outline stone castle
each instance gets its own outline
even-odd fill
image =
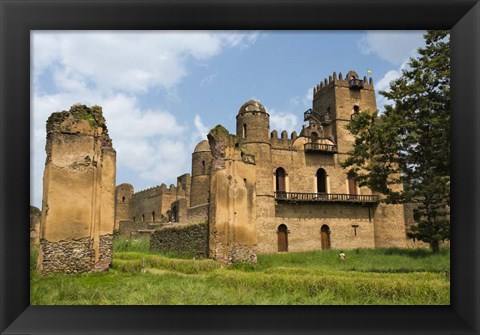
[[[261,102],[250,100],[241,106],[236,117],[236,134],[232,135],[222,126],[215,127],[193,150],[191,174],[185,174],[177,178],[177,185],[162,185],[138,192],[129,184],[117,185],[115,195],[115,230],[122,234],[147,233],[154,239],[156,234],[168,234],[168,228],[207,223],[205,231],[205,246],[210,257],[229,263],[239,260],[255,261],[257,253],[315,250],[333,248],[337,249],[395,247],[407,247],[406,228],[407,216],[403,205],[388,205],[381,202],[381,196],[364,187],[358,186],[353,175],[348,175],[340,165],[346,158],[354,142],[354,138],[345,127],[360,111],[375,111],[377,107],[372,79],[360,78],[356,72],[350,70],[345,77],[335,73],[314,88],[312,108],[303,113],[305,124],[299,133],[282,131],[279,138],[277,130],[270,131],[270,117]]]

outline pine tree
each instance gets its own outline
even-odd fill
[[[428,31],[424,36],[426,45],[418,50],[418,57],[410,59],[407,69],[402,71],[402,76],[390,83],[390,90],[379,92],[394,104],[386,106],[383,114],[367,111],[359,114],[347,127],[355,137],[355,143],[352,151],[342,166],[357,174],[357,180],[361,186],[368,186],[374,191],[384,194],[386,203],[416,203],[414,214],[415,224],[410,228],[409,236],[430,244],[433,251],[439,251],[439,242],[450,238],[450,228],[449,211],[450,205],[450,52],[448,31]]]

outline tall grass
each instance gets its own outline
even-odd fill
[[[113,252],[137,252],[148,253],[150,250],[150,240],[149,236],[142,236],[134,238],[128,238],[121,236],[116,236],[113,241]]]
[[[450,282],[444,271],[449,265],[449,250],[434,255],[427,250],[403,250],[399,249],[346,251],[347,257],[345,261],[339,260],[337,251],[319,251],[263,255],[258,255],[258,264],[254,265],[245,263],[227,267],[211,259],[175,259],[159,255],[140,252],[115,252],[112,268],[106,273],[89,273],[78,275],[65,275],[31,276],[31,304],[85,304],[90,305],[121,304],[147,305],[170,304],[234,305],[239,304],[278,305],[304,304],[311,305],[366,305],[376,304],[399,305],[448,305],[450,301]]]

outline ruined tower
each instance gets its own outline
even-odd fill
[[[111,263],[114,220],[115,192],[116,153],[112,146],[101,107],[95,106],[89,108],[83,105],[76,104],[68,111],[53,113],[47,121],[46,163],[43,184],[42,217],[40,231],[40,248],[38,264],[39,270],[44,273],[62,272],[73,273],[108,269]]]

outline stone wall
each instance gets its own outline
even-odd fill
[[[188,208],[188,219],[189,223],[203,223],[208,222],[208,213],[209,205],[207,202],[206,204],[200,205],[193,207]]]
[[[137,232],[135,231],[149,229],[150,227],[150,223],[146,222],[121,221],[120,220],[118,234],[119,236],[130,237],[132,236],[132,232]]]
[[[168,189],[165,184],[151,188],[134,193],[130,204],[132,220],[136,222],[159,222],[162,220],[162,216],[167,217],[167,212],[171,210],[171,205],[177,198],[177,190],[176,186],[172,184]]]
[[[40,242],[39,240],[41,217],[41,211],[37,208],[33,206],[30,206],[30,246],[33,247],[38,247]]]
[[[202,222],[201,224],[185,225],[178,224],[166,226],[152,233],[150,237],[150,250],[166,253],[171,252],[186,255],[191,255],[197,257],[208,257],[208,224]]]
[[[46,274],[62,272],[65,273],[80,273],[90,271],[92,270],[95,263],[95,252],[93,248],[93,240],[89,237],[82,238],[73,238],[52,242],[45,239],[40,239],[41,251],[39,260],[42,265],[42,273]]]
[[[44,273],[59,272],[73,273],[93,270],[108,269],[111,257],[108,250],[111,246],[110,240],[114,226],[116,153],[112,146],[101,107],[95,106],[91,108],[77,104],[68,111],[53,113],[47,121],[46,164],[44,174],[42,212],[40,231],[40,246],[38,266],[39,271]]]
[[[211,172],[209,222],[210,231],[209,242],[210,257],[228,264],[240,261],[256,262],[256,256],[255,249],[257,241],[257,235],[256,186],[258,186],[256,175],[256,167],[249,156],[242,155],[241,147],[237,147],[238,137],[229,134],[225,128],[218,126],[211,130],[208,136],[212,154],[212,168]]]

